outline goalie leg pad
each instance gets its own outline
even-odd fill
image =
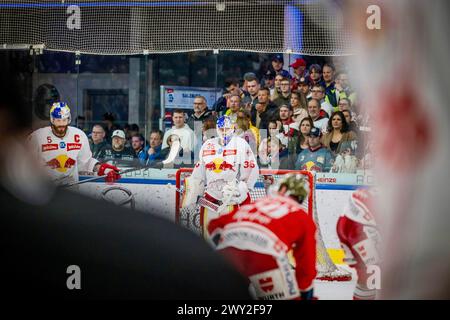
[[[204,185],[203,180],[197,179],[191,176],[187,177],[184,181],[184,190],[183,197],[181,203],[181,208],[183,208],[191,205],[196,204],[199,196],[203,196],[204,192]]]

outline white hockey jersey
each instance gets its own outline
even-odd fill
[[[249,190],[253,189],[259,174],[259,169],[254,155],[248,143],[240,137],[234,136],[226,146],[221,146],[219,138],[208,139],[203,145],[200,151],[199,160],[194,169],[192,175],[194,178],[206,181],[206,192],[211,196],[218,200],[222,200],[223,197],[222,192],[223,187],[230,181],[236,180],[245,182]]]
[[[37,154],[39,160],[41,160],[47,171],[54,182],[58,185],[62,185],[79,181],[79,171],[87,171],[92,172],[94,167],[98,161],[92,157],[92,153],[90,149],[88,139],[85,133],[78,128],[69,126],[64,137],[60,138],[53,134],[51,127],[49,126],[34,131],[29,137],[29,141],[33,152]]]

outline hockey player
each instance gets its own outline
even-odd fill
[[[376,266],[380,264],[379,249],[380,237],[372,210],[372,197],[370,191],[363,189],[354,191],[349,199],[348,204],[338,221],[337,226],[337,232],[341,245],[345,252],[345,261],[350,266],[356,269],[358,279],[354,295],[354,300],[373,300],[376,296],[376,290],[369,288],[367,284],[368,278],[372,273],[368,274],[368,266]]]
[[[32,133],[29,138],[31,147],[37,154],[39,161],[42,161],[52,179],[58,185],[66,185],[79,181],[79,171],[97,172],[100,175],[106,175],[107,182],[112,182],[120,178],[119,171],[117,167],[105,163],[101,163],[92,157],[92,153],[90,149],[88,139],[85,133],[76,127],[69,126],[71,119],[70,109],[66,103],[62,102],[55,102],[50,109],[50,119],[51,125],[37,130]]]
[[[218,137],[206,140],[200,150],[199,156],[199,160],[196,165],[191,176],[185,182],[185,194],[182,203],[182,207],[189,206],[196,203],[199,196],[203,196],[203,204],[201,210],[201,223],[204,228],[203,232],[205,233],[207,224],[210,219],[218,216],[222,213],[226,213],[232,210],[236,206],[250,203],[250,199],[249,190],[252,190],[259,174],[259,169],[253,153],[248,143],[241,138],[234,135],[234,125],[229,116],[222,116],[217,121],[217,127]],[[203,189],[206,183],[206,190]],[[213,205],[206,205],[209,203]]]
[[[258,200],[254,203],[241,207],[210,221],[208,228],[211,240],[219,251],[233,263],[240,272],[248,278],[254,295],[259,299],[272,300],[301,299],[313,299],[313,281],[316,275],[316,257],[315,222],[300,205],[308,194],[304,181],[300,175],[294,174],[287,174],[284,178],[270,188],[267,197]],[[295,274],[289,262],[288,253],[292,249],[295,261]]]

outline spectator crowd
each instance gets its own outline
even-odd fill
[[[164,132],[158,129],[152,129],[145,138],[137,124],[125,125],[122,129],[115,124],[114,114],[109,113],[105,114],[102,123],[94,124],[89,135],[91,148],[94,157],[102,161],[112,161],[118,164],[130,164],[163,168],[162,161],[166,159],[174,140],[181,141],[174,167],[188,167],[194,165],[203,142],[207,139],[216,136],[216,118],[222,115],[230,116],[235,125],[235,134],[245,139],[258,157],[260,168],[307,170],[313,170],[317,172],[355,173],[359,169],[367,169],[370,165],[369,121],[360,108],[357,94],[352,87],[348,72],[343,69],[337,70],[332,62],[310,65],[301,57],[288,66],[293,70],[291,75],[284,67],[284,60],[281,54],[272,55],[270,67],[261,79],[251,72],[243,74],[242,79],[230,79],[225,82],[224,93],[209,110],[205,97],[199,95],[194,98],[192,110],[176,109],[172,111],[171,118],[173,126]]]

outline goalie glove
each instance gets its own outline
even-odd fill
[[[242,203],[247,197],[248,192],[248,188],[246,183],[244,181],[240,181],[237,185],[235,183],[231,182],[224,186],[223,191],[223,197],[222,201],[224,205],[233,205]]]
[[[184,191],[181,203],[182,208],[190,206],[197,203],[198,198],[204,194],[204,185],[203,180],[202,180],[195,178],[192,175],[184,179]]]

